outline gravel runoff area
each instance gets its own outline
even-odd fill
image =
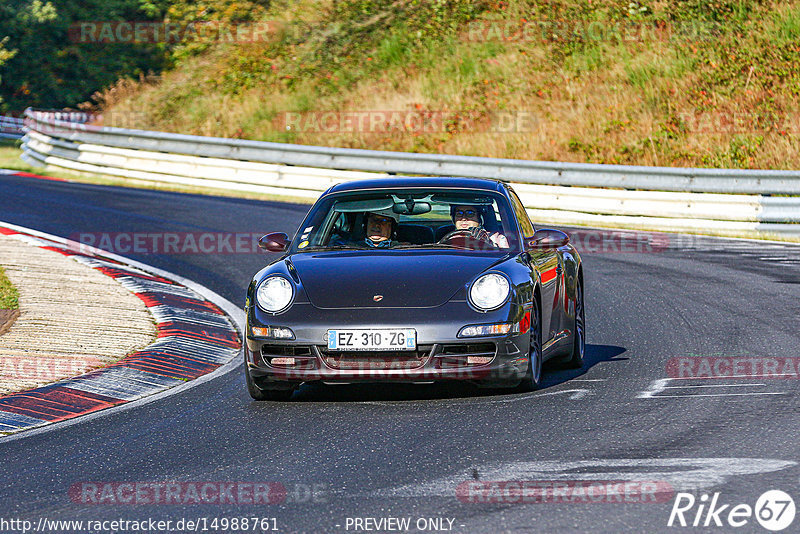
[[[19,316],[6,333],[0,335],[0,395],[25,390],[84,373],[92,369],[107,365],[153,342],[156,337],[156,327],[153,318],[142,301],[112,278],[57,252],[40,248],[0,234],[0,265],[4,266],[8,277],[19,292]]]

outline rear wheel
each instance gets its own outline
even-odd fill
[[[282,389],[261,389],[256,383],[253,377],[252,378],[246,363],[245,365],[245,375],[248,392],[253,399],[259,401],[288,401],[294,392],[294,388]]]
[[[535,303],[531,311],[530,342],[528,368],[526,374],[518,388],[520,391],[527,392],[537,390],[541,383],[542,371],[542,343],[541,326],[539,314],[538,305]]]
[[[571,357],[566,363],[566,367],[576,368],[580,368],[584,365],[585,359],[585,319],[584,298],[582,282],[580,278],[577,279],[576,290],[575,315],[573,334],[573,344]]]

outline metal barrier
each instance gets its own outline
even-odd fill
[[[23,158],[31,164],[146,180],[313,198],[335,183],[353,179],[383,177],[395,174],[487,177],[512,182],[535,221],[563,224],[598,224],[673,231],[711,232],[723,234],[764,233],[800,235],[800,197],[789,195],[800,195],[800,172],[669,168],[547,162],[332,148],[207,137],[97,126],[84,123],[92,117],[60,116],[50,112],[27,110]]]
[[[0,116],[0,138],[19,139],[23,136],[23,120],[24,119],[6,116]]]

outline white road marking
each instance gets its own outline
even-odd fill
[[[787,375],[779,374],[748,374],[744,375],[734,375],[718,376],[676,377],[670,378],[666,380],[719,380],[739,378],[781,378]]]
[[[501,404],[508,403],[531,400],[537,398],[562,394],[571,393],[568,400],[578,400],[590,395],[594,395],[592,391],[585,389],[570,389],[551,392],[532,392],[518,397],[506,399],[496,399],[480,402],[480,404]]]
[[[745,396],[768,395],[781,395],[789,393],[787,392],[751,392],[747,393],[730,393],[708,394],[698,394],[676,395],[657,395],[650,398],[681,398],[704,397],[713,397],[736,396]]]
[[[640,392],[637,396],[637,398],[652,398],[657,394],[664,391],[666,389],[667,385],[671,379],[659,379],[652,381],[648,390]]]
[[[664,395],[660,394],[670,389],[712,388],[713,387],[721,388],[736,387],[766,387],[767,384],[725,384],[691,385],[667,385],[674,380],[687,380],[714,379],[718,380],[732,378],[754,378],[754,375],[733,375],[735,376],[717,377],[684,377],[657,379],[651,382],[649,389],[640,392],[636,397],[641,399],[648,398],[679,398],[702,397],[749,396],[778,395],[782,395],[789,392],[758,392],[734,393],[720,393],[708,394],[688,392],[681,395]]]
[[[106,368],[101,377],[94,377],[88,379],[81,376],[63,382],[67,387],[108,397],[130,401],[146,395],[154,394],[166,387],[174,387],[182,383],[182,379],[157,375],[133,368],[119,367]]]
[[[454,406],[463,406],[479,404],[481,405],[490,404],[503,404],[524,401],[529,401],[543,397],[570,393],[569,400],[579,400],[594,394],[591,390],[583,389],[569,389],[560,391],[546,392],[533,392],[512,398],[500,399],[492,399],[484,400],[479,397],[471,402],[467,398],[462,402],[438,402],[437,406],[447,407]],[[366,404],[382,406],[407,405],[408,401],[365,401],[360,404]]]
[[[542,393],[538,396],[556,395],[566,393],[572,393],[569,398],[569,400],[578,400],[583,398],[594,394],[591,390],[583,389],[572,389],[568,390],[564,390],[555,392],[548,392]]]
[[[125,288],[134,293],[163,293],[193,299],[195,294],[187,288],[161,282],[126,276],[120,276],[115,279]]]
[[[541,461],[494,463],[478,465],[462,472],[418,484],[410,484],[381,490],[369,494],[392,497],[455,497],[458,485],[466,481],[474,480],[476,475],[483,481],[533,481],[584,480],[661,481],[668,483],[674,491],[702,490],[723,484],[733,477],[751,475],[777,471],[796,466],[797,462],[772,459],[746,458],[669,458],[665,459],[607,459],[576,461]]]
[[[203,311],[166,305],[150,306],[148,309],[155,319],[157,324],[172,322],[181,322],[203,326],[213,326],[223,328],[229,328],[230,324],[225,316],[209,311]]]
[[[739,387],[762,386],[766,386],[766,384],[712,384],[710,385],[693,385],[671,386],[665,386],[664,390],[665,389],[675,389],[698,388],[702,388],[725,387]]]
[[[709,236],[697,236],[690,240],[683,239],[681,235],[673,239],[669,249],[679,251],[697,251],[706,252],[717,251],[730,254],[735,254],[745,258],[792,267],[800,265],[800,259],[797,254],[800,249],[795,243],[733,238],[725,238]]]
[[[602,382],[607,381],[607,379],[571,379],[570,382]]]

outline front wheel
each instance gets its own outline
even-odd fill
[[[542,344],[541,325],[539,315],[538,305],[535,304],[531,311],[529,361],[526,374],[518,388],[521,392],[527,392],[537,390],[541,384],[542,372]]]
[[[259,401],[288,401],[294,392],[294,388],[284,389],[261,389],[255,382],[249,371],[246,363],[245,366],[245,375],[248,392],[252,399]]]
[[[572,368],[579,368],[583,367],[585,360],[585,321],[584,298],[582,283],[578,277],[576,289],[575,316],[573,334],[573,342],[572,353],[570,359],[566,361],[566,366]]]

